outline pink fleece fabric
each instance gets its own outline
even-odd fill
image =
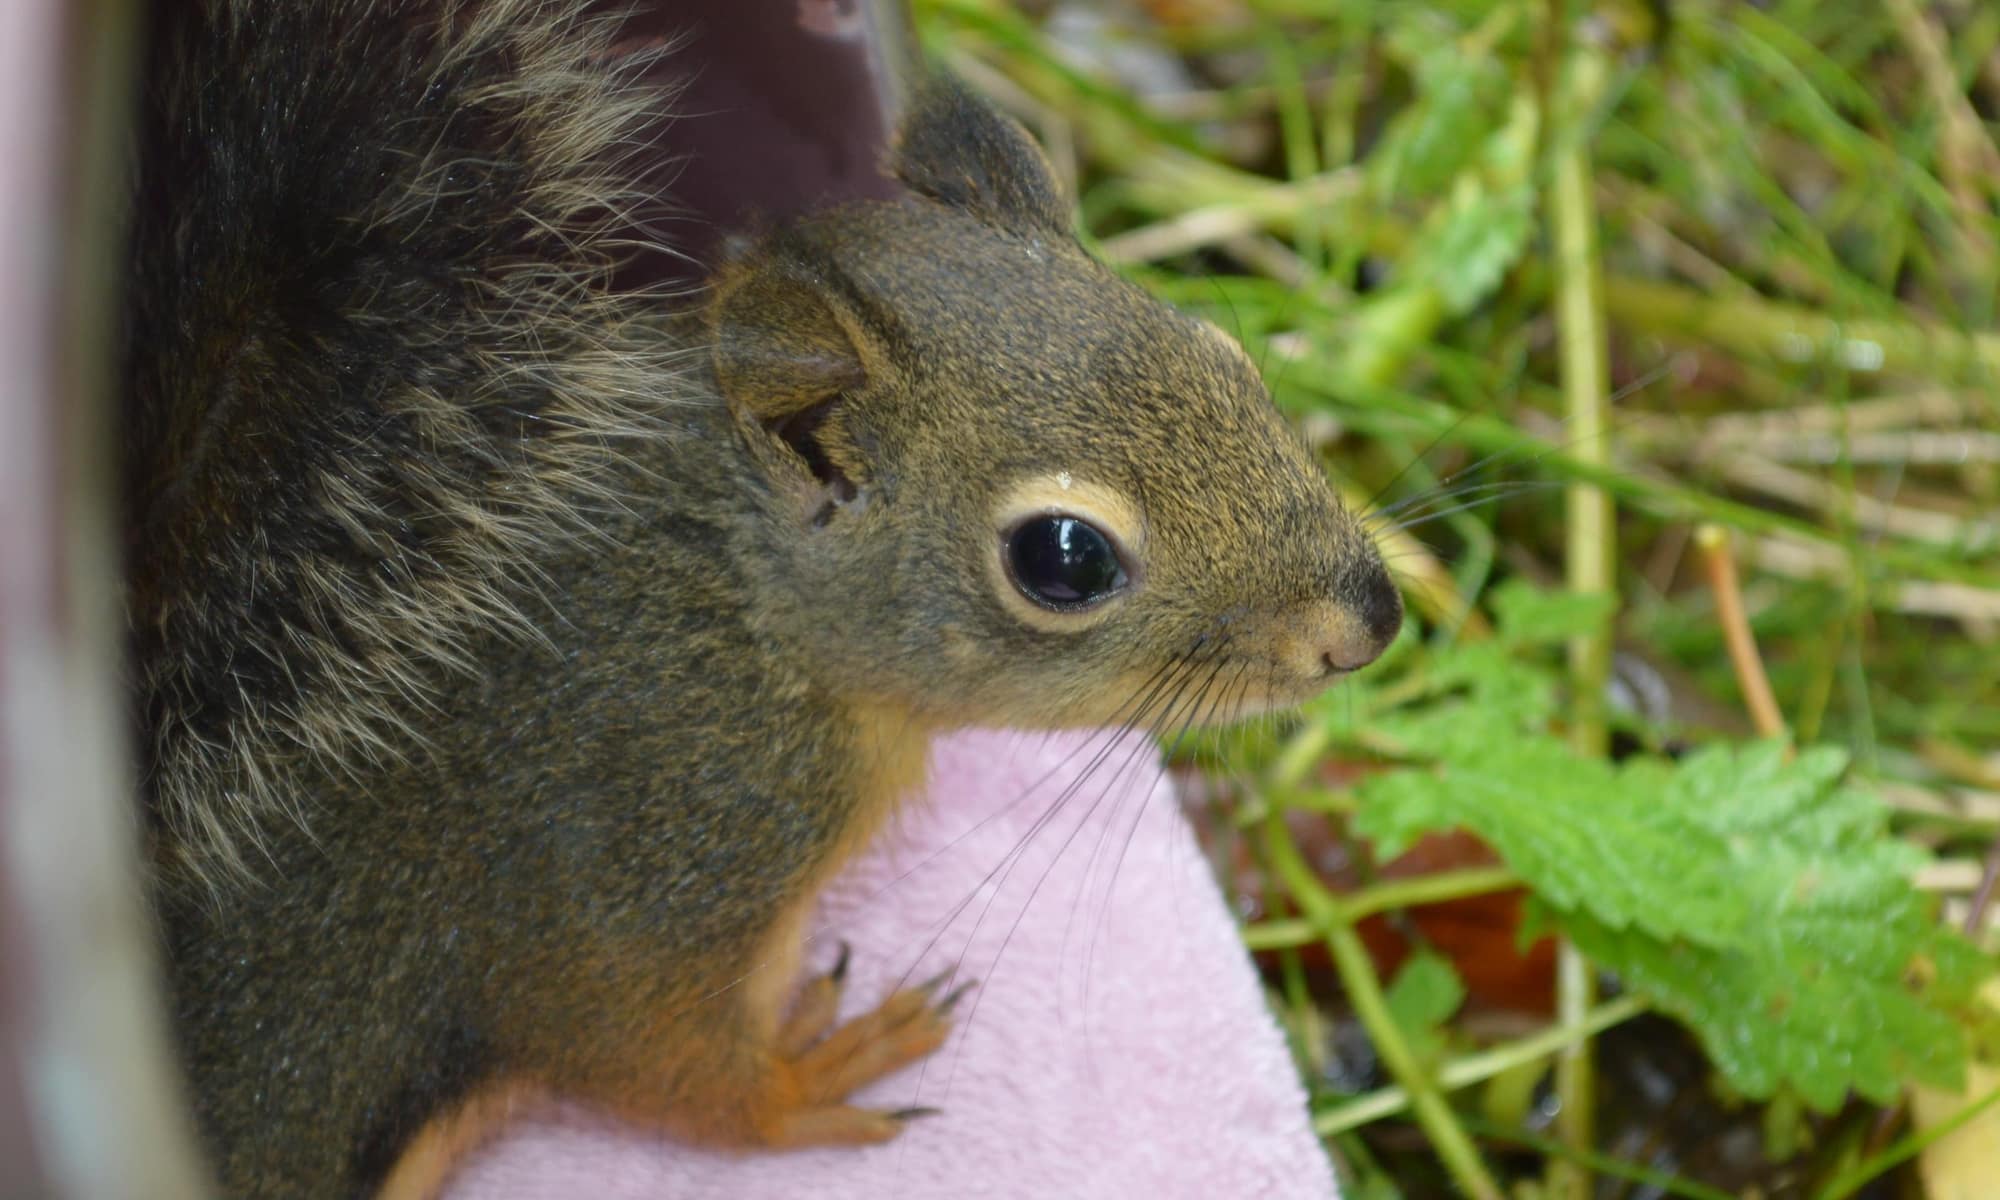
[[[930,1059],[858,1092],[856,1102],[881,1108],[938,1107],[889,1145],[738,1156],[695,1149],[573,1108],[521,1129],[471,1158],[447,1192],[451,1200],[1024,1200],[1054,1197],[1160,1200],[1327,1200],[1338,1195],[1328,1162],[1309,1128],[1305,1097],[1226,908],[1152,748],[1141,738],[970,732],[938,742],[929,792],[826,893],[806,959],[814,972],[827,968],[843,939],[853,946],[842,1019],[863,1013],[898,986],[952,968],[979,985],[958,1004],[952,1039]]]

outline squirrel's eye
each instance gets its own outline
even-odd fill
[[[1128,576],[1110,539],[1091,524],[1072,516],[1052,515],[1031,518],[1016,526],[1006,539],[1005,558],[1014,583],[1031,599],[1057,611],[1089,608],[1124,587]]]

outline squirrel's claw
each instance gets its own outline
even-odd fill
[[[942,1109],[930,1106],[916,1106],[891,1111],[885,1114],[892,1119],[902,1123],[942,1114]]]
[[[776,1046],[780,1057],[796,1058],[827,1034],[837,1019],[840,999],[851,959],[851,946],[843,939],[836,961],[829,971],[808,981],[802,988],[791,1013],[778,1032]]]
[[[960,1000],[977,986],[977,981],[968,981],[951,990],[935,1007],[940,1014],[948,1014]]]
[[[942,1045],[950,1031],[949,1011],[971,985],[960,985],[940,1000],[935,995],[948,979],[950,972],[893,994],[874,1010],[829,1032],[837,1006],[846,954],[832,971],[807,983],[794,1016],[782,1027],[776,1044],[778,1073],[787,1079],[777,1093],[793,1099],[763,1121],[765,1141],[776,1146],[881,1142],[899,1134],[906,1123],[938,1112],[931,1107],[910,1107],[889,1111],[865,1109],[839,1103],[852,1092],[926,1057]]]

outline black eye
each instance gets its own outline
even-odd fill
[[[1006,560],[1014,581],[1030,598],[1052,609],[1071,610],[1092,606],[1123,587],[1128,579],[1110,539],[1095,527],[1075,517],[1054,515],[1031,518],[1012,529],[1005,546]]]

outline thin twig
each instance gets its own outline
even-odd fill
[[[1695,540],[1715,601],[1717,616],[1748,713],[1760,737],[1785,737],[1786,725],[1774,696],[1745,611],[1734,561],[1729,551],[1727,532],[1718,526],[1705,524],[1696,530]]]
[[[1996,833],[1988,848],[1980,881],[1972,896],[1964,927],[1966,934],[1976,939],[1980,937],[1987,910],[1993,901],[1996,889],[1996,884],[2000,884],[2000,833]]]

